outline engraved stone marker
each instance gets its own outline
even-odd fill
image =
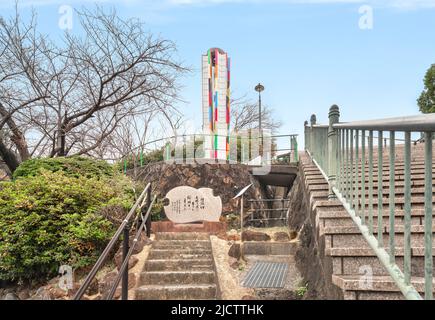
[[[165,212],[168,219],[175,223],[187,223],[203,221],[218,222],[222,212],[222,201],[220,197],[213,195],[213,190],[208,188],[202,188],[198,189],[187,186],[182,186],[172,189],[167,193],[166,197],[169,201],[168,205],[164,207]]]

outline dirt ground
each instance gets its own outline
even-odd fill
[[[254,294],[254,290],[246,288],[244,288],[240,285],[240,281],[242,272],[241,270],[236,270],[230,267],[230,257],[228,256],[228,252],[230,245],[228,241],[219,238],[215,236],[211,236],[211,239],[213,254],[215,261],[216,269],[219,282],[219,286],[221,291],[221,300],[241,300],[245,296],[251,296]]]
[[[228,256],[228,252],[231,246],[232,242],[220,239],[212,235],[211,239],[221,294],[222,300],[231,300],[229,299],[239,300],[247,296],[258,299],[283,300],[296,300],[301,298],[298,294],[301,288],[302,278],[296,266],[295,260],[293,256],[255,256],[253,255],[245,256],[245,261],[240,260],[237,269],[233,269],[229,264],[235,260]],[[289,265],[284,288],[274,289],[254,289],[242,287],[241,283],[244,278],[250,269],[257,261],[284,262]],[[264,232],[271,236],[276,232],[288,232],[287,228],[250,229],[252,230]]]

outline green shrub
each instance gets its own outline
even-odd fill
[[[12,181],[0,183],[0,279],[16,281],[47,278],[56,274],[60,265],[68,264],[75,268],[87,266],[95,262],[115,230],[115,225],[99,213],[109,206],[120,206],[125,209],[129,208],[133,201],[131,184],[130,180],[122,175],[111,177],[96,177],[76,176],[74,166],[68,167],[70,171],[61,171],[51,172],[33,165],[28,165],[26,171],[22,168],[21,172],[28,175]],[[49,162],[42,161],[43,166]],[[38,171],[38,175],[31,174]],[[89,166],[97,169],[98,166]]]
[[[41,170],[47,170],[52,172],[63,171],[66,175],[74,177],[83,177],[87,178],[100,177],[112,177],[114,174],[114,170],[106,161],[89,159],[90,158],[78,157],[72,157],[46,158],[36,159],[31,159],[24,162],[16,169],[13,175],[14,180],[20,177],[37,176]]]
[[[163,220],[164,208],[164,204],[163,199],[156,199],[153,206],[151,210],[151,220],[154,221],[159,221]]]

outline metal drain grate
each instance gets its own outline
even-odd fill
[[[255,288],[283,288],[288,269],[288,263],[262,262],[256,262],[246,275],[242,282],[242,287]]]

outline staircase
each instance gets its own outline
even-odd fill
[[[180,300],[217,299],[218,295],[217,284],[216,286],[217,279],[214,266],[210,237],[207,233],[178,232],[180,233],[157,233],[147,260],[140,278],[140,282],[136,292],[136,300]]]
[[[316,229],[320,238],[324,238],[324,248],[321,255],[332,271],[332,283],[342,290],[344,299],[353,300],[392,300],[404,298],[401,292],[380,262],[374,252],[369,246],[350,216],[338,200],[328,201],[328,184],[317,167],[308,156],[303,154],[301,158],[301,172],[307,194],[310,201],[310,206],[316,217]],[[411,168],[412,194],[411,242],[412,246],[412,283],[418,292],[424,296],[424,172],[424,162],[421,156],[421,146],[413,147],[413,156]],[[396,155],[395,186],[396,190],[395,204],[396,208],[395,218],[396,263],[403,270],[404,241],[403,160],[402,151],[399,145]],[[385,157],[383,168],[383,212],[382,219],[384,248],[388,249],[389,221],[389,176],[388,157]],[[376,165],[374,177],[373,218],[374,236],[378,236],[378,209],[377,198],[378,182]],[[365,199],[366,217],[368,216],[368,198]],[[368,172],[366,168],[366,190],[368,190]],[[361,211],[361,192],[358,201]]]

